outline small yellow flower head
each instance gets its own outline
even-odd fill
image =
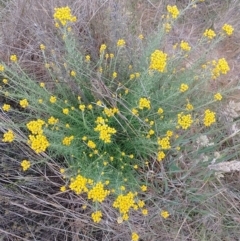
[[[131,241],[138,241],[139,240],[139,236],[135,231],[134,233],[133,231],[132,235],[131,239],[132,237]]]
[[[227,24],[223,24],[225,25],[222,27],[222,30],[229,36],[231,36],[233,33],[234,29],[231,25]]]
[[[12,130],[9,130],[5,133],[4,133],[2,141],[4,142],[8,142],[11,143],[15,138],[15,136]]]
[[[169,23],[165,23],[164,25],[163,23],[164,30],[165,28],[166,33],[169,33],[172,28],[171,24]]]
[[[209,39],[213,39],[216,35],[215,32],[211,29],[206,29],[203,35]]]
[[[169,130],[168,130],[166,134],[167,137],[172,137],[173,136],[173,132]]]
[[[60,172],[61,174],[65,173],[65,169],[64,168],[60,168]]]
[[[141,34],[137,37],[141,40],[145,39],[144,38],[143,34]]]
[[[50,144],[45,136],[41,134],[37,134],[39,135],[34,136],[36,135],[29,135],[29,138],[28,143],[33,150],[38,154],[45,151],[48,147]]]
[[[147,209],[143,209],[142,212],[143,215],[146,216],[148,215],[148,210]]]
[[[39,46],[42,51],[44,51],[46,47],[45,46],[44,44],[40,44],[40,46]]]
[[[222,95],[220,93],[216,93],[214,96],[214,100],[221,101],[222,99]]]
[[[76,72],[73,70],[71,70],[70,74],[73,78],[74,77],[76,76]]]
[[[102,212],[101,211],[97,211],[91,214],[92,219],[95,223],[99,223],[101,221],[102,217]]]
[[[168,211],[162,210],[160,214],[164,219],[168,218],[169,216],[169,215]]]
[[[189,128],[192,124],[193,122],[192,118],[190,114],[184,115],[183,113],[179,113],[181,114],[178,114],[178,124],[181,128],[185,130]]]
[[[27,100],[28,99],[23,99],[22,101],[21,99],[19,103],[22,108],[26,108],[29,104]]]
[[[62,109],[63,114],[68,115],[69,113],[69,109],[67,108],[63,108],[65,109]]]
[[[3,72],[5,68],[4,66],[0,64],[0,72]]]
[[[4,104],[2,107],[3,110],[7,112],[10,110],[11,106],[8,104]]]
[[[113,72],[112,77],[114,80],[117,76],[117,72]]]
[[[141,189],[143,192],[147,191],[147,186],[146,185],[142,185],[141,188]]]
[[[88,140],[87,139],[87,136],[83,136],[82,139],[84,141]]]
[[[21,162],[21,166],[23,170],[24,171],[25,171],[29,169],[31,165],[30,161],[26,160],[24,160]]]
[[[187,43],[189,42],[181,41],[180,46],[181,49],[185,51],[190,51],[191,49],[190,45]]]
[[[124,45],[126,44],[124,39],[119,39],[117,42],[117,46],[120,47],[126,46]]]
[[[31,121],[30,121],[26,124],[27,128],[32,134],[37,135],[37,134],[41,134],[43,133],[42,126],[46,123],[43,120],[39,119]]]
[[[193,105],[189,103],[186,105],[186,110],[189,110],[190,111],[194,109]]]
[[[66,190],[66,186],[61,186],[60,189],[61,192],[65,192]]]
[[[100,182],[99,182],[89,191],[88,192],[88,199],[92,199],[93,202],[100,202],[100,203],[104,201],[106,197],[110,194],[110,191],[104,189],[104,185]]]
[[[133,115],[138,116],[139,114],[138,115],[138,110],[135,108],[134,107],[131,111]]]
[[[151,103],[149,99],[148,101],[148,99],[144,97],[145,98],[140,98],[139,101],[139,109],[143,110],[144,108],[149,109],[151,108]]]
[[[80,110],[83,111],[85,110],[86,106],[84,104],[80,104],[79,107]]]
[[[52,115],[48,120],[48,124],[53,125],[54,125],[58,123],[58,119],[53,117]]]
[[[66,137],[62,140],[62,144],[66,146],[70,146],[71,143],[74,138],[74,136],[68,136],[70,137]]]
[[[69,22],[76,22],[77,20],[76,16],[74,16],[71,14],[71,10],[67,5],[66,7],[54,8],[54,14],[53,16],[55,21],[58,25],[58,27],[60,22],[62,26],[64,26]]]
[[[100,50],[99,51],[101,55],[106,49],[108,47],[104,44],[103,44],[100,46]]]
[[[189,88],[187,84],[181,84],[180,89],[179,88],[180,92],[184,92],[188,90],[188,88]]]
[[[11,62],[17,62],[17,56],[15,55],[11,55],[10,58]]]
[[[158,111],[159,116],[160,115],[164,112],[162,108],[159,108]]]
[[[152,70],[156,70],[160,72],[164,72],[165,68],[166,68],[167,60],[167,54],[159,50],[156,50],[151,54],[150,61],[151,59],[149,69]]]
[[[56,96],[51,96],[49,100],[51,103],[55,103],[57,99]]]
[[[159,151],[157,154],[157,159],[159,162],[163,160],[165,157],[165,153],[163,151]]]
[[[111,54],[109,55],[112,60],[114,58],[114,54],[113,53],[109,53]]]
[[[228,74],[226,73],[230,71],[230,70],[229,66],[226,60],[224,59],[226,58],[222,58],[220,59],[216,62],[217,61],[213,61],[212,63],[214,67],[212,71],[213,80],[214,79],[215,79],[222,74]]]
[[[4,78],[2,81],[5,85],[6,84],[8,83],[8,80]]]
[[[167,5],[167,11],[171,14],[173,19],[176,19],[178,17],[179,13],[179,11],[176,5],[173,6]]]
[[[91,57],[89,56],[91,55],[86,55],[85,58],[85,62],[90,62]]]
[[[38,99],[38,103],[42,104],[43,103],[43,99]]]
[[[205,112],[204,119],[204,125],[207,127],[211,126],[212,124],[216,122],[215,114],[217,113],[210,111],[208,108]]]
[[[45,87],[45,83],[41,82],[40,84],[39,82],[40,87],[44,88]]]
[[[87,144],[88,147],[92,149],[95,149],[96,147],[96,145],[93,141],[89,140]]]

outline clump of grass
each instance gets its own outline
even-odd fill
[[[165,18],[157,33],[151,37],[136,36],[137,50],[133,56],[128,56],[128,43],[121,37],[110,47],[104,43],[99,48],[96,60],[78,45],[73,28],[77,18],[68,7],[56,8],[53,15],[58,39],[63,47],[61,58],[56,58],[55,53],[43,41],[39,46],[49,79],[37,82],[22,69],[17,56],[13,52],[9,58],[10,64],[2,63],[0,67],[4,85],[0,91],[6,100],[2,108],[5,115],[9,115],[11,122],[7,119],[1,120],[2,138],[3,143],[14,143],[24,146],[28,150],[20,165],[23,172],[50,165],[57,165],[59,177],[59,195],[73,193],[84,200],[82,210],[88,209],[88,220],[95,223],[102,223],[109,218],[118,224],[127,223],[131,239],[135,241],[141,236],[137,230],[142,230],[135,222],[134,216],[141,216],[140,220],[147,220],[152,206],[158,210],[159,215],[153,219],[163,222],[174,214],[174,204],[163,201],[157,202],[158,196],[163,196],[178,177],[183,180],[182,169],[192,169],[200,166],[201,155],[208,155],[207,165],[217,151],[221,151],[222,146],[218,144],[223,137],[222,128],[218,123],[218,115],[217,110],[228,91],[216,89],[214,93],[209,93],[209,82],[215,83],[219,77],[227,74],[231,70],[224,56],[207,62],[206,57],[208,50],[213,48],[223,39],[233,33],[232,25],[225,24],[219,31],[207,29],[202,35],[197,43],[189,43],[185,40],[175,44],[171,54],[164,50],[164,43],[178,18],[195,3],[193,2],[180,12],[176,6],[168,6]],[[156,177],[150,178],[151,173],[162,172],[163,168],[167,170],[162,178],[166,191],[158,191]],[[184,68],[189,56],[194,55],[202,48],[207,48],[190,66]],[[191,194],[196,192],[197,186],[191,192],[189,188],[183,191],[194,200],[201,198]],[[190,215],[195,215],[192,208],[187,207],[185,211]],[[237,156],[238,152],[228,157],[224,155],[219,161]],[[156,200],[150,198],[150,190],[156,194]],[[106,208],[107,204],[112,207],[107,212]],[[35,161],[34,155],[42,157]],[[190,177],[191,170],[184,174]],[[199,134],[206,136],[199,140]],[[180,220],[183,214],[178,213]],[[196,160],[194,164],[189,161]],[[201,172],[199,179],[203,177]],[[204,178],[210,178],[210,174]]]

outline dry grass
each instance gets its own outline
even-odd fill
[[[25,176],[21,172],[19,166],[21,158],[25,156],[27,150],[18,145],[12,145],[7,151],[5,144],[1,143],[0,148],[6,152],[1,156],[0,167],[0,240],[71,240],[75,241],[86,240],[110,240],[115,241],[130,240],[128,224],[120,224],[116,222],[117,214],[107,201],[104,207],[106,219],[100,224],[93,224],[90,218],[91,206],[83,209],[82,205],[89,205],[84,198],[69,192],[61,193],[58,188],[65,183],[59,172],[61,160],[56,161],[46,154],[28,157],[45,164],[35,170],[29,171]],[[215,179],[200,155],[194,160],[189,160],[184,156],[167,170],[163,166],[151,170],[144,176],[151,184],[147,197],[147,205],[149,212],[148,219],[134,214],[131,219],[136,231],[140,236],[142,241],[176,241],[187,240],[191,241],[206,240],[214,241],[223,240],[239,240],[240,230],[240,205],[239,172],[232,172],[219,179]],[[146,36],[151,35],[159,21],[167,4],[177,3],[179,7],[183,6],[189,1],[151,1],[147,0],[135,1],[104,1],[98,0],[90,1],[68,1],[78,21],[73,30],[86,54],[90,54],[96,60],[99,47],[103,42],[110,46],[120,38],[125,38],[130,45],[135,44],[132,36],[142,33]],[[1,11],[1,42],[0,59],[7,62],[10,54],[14,52],[19,56],[22,66],[38,80],[47,81],[49,77],[45,71],[39,48],[40,43],[53,47],[57,57],[61,57],[62,47],[56,37],[56,33],[52,20],[53,7],[65,5],[65,1],[57,0],[40,1],[30,0],[9,0]],[[194,42],[207,26],[218,30],[226,21],[235,27],[235,35],[221,43],[220,48],[210,54],[211,58],[226,56],[233,70],[229,78],[222,80],[222,87],[236,86],[239,78],[240,44],[238,40],[240,36],[240,20],[238,16],[240,5],[238,0],[220,1],[214,0],[198,4],[196,9],[191,10],[191,14],[187,14],[174,29],[172,39],[165,45],[169,52],[173,44],[182,39]],[[162,207],[172,213],[168,220],[158,220],[159,212]],[[236,100],[240,97],[237,89],[235,94],[228,98]],[[1,113],[0,118],[8,118]],[[23,134],[19,129],[19,135]]]

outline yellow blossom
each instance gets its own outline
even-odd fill
[[[74,138],[74,136],[67,136],[69,137],[65,137],[62,141],[62,144],[68,146],[69,146]]]
[[[7,112],[10,110],[11,106],[8,104],[4,104],[2,107],[3,110]]]
[[[21,162],[21,166],[23,170],[24,171],[25,171],[29,169],[31,165],[30,161],[26,160],[24,160]]]
[[[168,218],[169,216],[169,215],[168,211],[162,210],[160,214],[164,219]]]
[[[13,62],[17,62],[17,56],[15,55],[11,55],[10,58],[11,61]]]
[[[54,16],[53,14],[54,19],[57,24],[61,23],[63,25],[61,26],[65,26],[68,22],[76,22],[77,18],[71,14],[71,10],[67,5],[66,7],[54,8]]]
[[[141,109],[141,110],[145,108],[150,109],[151,108],[151,104],[150,100],[149,100],[146,98],[140,98],[139,101],[139,109]]]
[[[93,141],[89,140],[87,144],[88,147],[92,149],[95,149],[96,147],[96,145]]]
[[[91,57],[89,56],[91,55],[86,55],[85,57],[85,61],[88,62],[90,62]]]
[[[86,106],[84,104],[80,104],[79,107],[80,110],[83,111],[84,111]]]
[[[204,119],[204,124],[207,128],[208,127],[214,123],[216,122],[215,114],[217,113],[210,111],[208,108],[205,112]]]
[[[151,59],[149,69],[152,70],[156,70],[160,72],[164,72],[164,71],[166,67],[167,58],[167,54],[159,50],[156,50],[151,54],[150,61]]]
[[[141,34],[137,37],[141,40],[145,38],[144,37],[143,34]]]
[[[74,77],[76,76],[76,72],[73,70],[71,70],[70,73],[71,76]]]
[[[40,44],[40,46],[39,46],[41,50],[45,50],[45,48],[46,48],[44,44]]]
[[[180,92],[184,92],[188,90],[188,88],[189,88],[187,84],[181,84],[180,88]]]
[[[206,29],[203,35],[208,38],[211,39],[212,39],[216,36],[215,32],[211,29]]]
[[[142,212],[142,213],[144,216],[148,215],[148,210],[147,209],[143,209]]]
[[[124,39],[119,39],[117,42],[117,46],[120,47],[126,46],[124,45],[126,44]]]
[[[178,124],[181,128],[185,130],[189,128],[193,122],[192,118],[190,114],[184,115],[183,113],[179,113],[181,114],[178,114]]]
[[[66,190],[66,186],[61,186],[60,189],[61,192],[65,192]]]
[[[55,103],[57,99],[56,96],[51,96],[49,100],[51,103]]]
[[[101,221],[102,217],[102,212],[101,211],[97,211],[91,214],[92,219],[95,223],[99,223]]]
[[[113,72],[112,77],[114,80],[117,76],[117,72]]]
[[[5,84],[9,83],[7,82],[9,81],[5,78],[1,81]]]
[[[28,130],[32,132],[31,133],[35,135],[40,134],[40,136],[43,132],[42,128],[45,123],[43,120],[39,119],[31,121],[29,121],[26,125]]]
[[[12,130],[9,130],[5,133],[4,133],[2,141],[4,142],[8,142],[11,143],[15,138],[15,136]]]
[[[4,66],[0,64],[0,72],[3,72],[5,68]]]
[[[179,11],[176,5],[173,6],[167,5],[167,11],[171,14],[173,19],[176,19],[178,17],[179,13]]]
[[[88,192],[87,183],[88,185],[89,180],[81,175],[79,173],[76,178],[71,179],[71,182],[69,186],[70,190],[74,191],[77,195],[78,195],[84,192]]]
[[[165,153],[163,151],[159,151],[157,154],[157,159],[159,162],[163,160],[165,157]]]
[[[100,182],[98,182],[92,189],[88,191],[88,199],[92,199],[93,202],[100,202],[100,203],[104,201],[104,200],[110,193],[110,191],[104,189],[104,185]]]
[[[41,134],[37,134],[39,135],[34,136],[36,135],[29,135],[29,138],[28,143],[33,150],[38,154],[45,151],[50,144],[45,136]]]
[[[139,240],[139,236],[135,231],[134,233],[133,231],[132,235],[131,239],[132,237],[131,241],[138,241]]]
[[[180,46],[181,49],[185,51],[190,51],[191,49],[190,45],[187,43],[189,42],[181,41]]]
[[[104,52],[107,47],[105,44],[103,44],[100,46],[100,50],[99,51],[101,55],[103,52]]]
[[[222,100],[222,95],[220,93],[216,93],[214,96],[214,100],[218,100],[218,101]]]
[[[28,99],[22,99],[22,101],[21,99],[19,103],[22,108],[26,108],[29,104],[27,100]]]
[[[147,191],[147,186],[146,185],[142,185],[141,188],[141,189],[143,192]]]
[[[48,120],[48,124],[52,125],[56,125],[54,124],[58,123],[58,119],[53,117],[52,115]]]
[[[223,31],[229,36],[231,36],[233,33],[234,29],[231,25],[227,24],[224,24],[222,28]]]
[[[67,108],[63,108],[62,110],[63,114],[68,115],[69,113],[69,109]]]

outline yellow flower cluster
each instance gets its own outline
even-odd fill
[[[62,144],[66,146],[69,146],[74,138],[74,136],[68,136],[70,137],[66,137],[62,140]]]
[[[170,30],[172,29],[172,27],[170,23],[166,23],[163,25],[165,30],[167,33],[171,31]]]
[[[210,111],[208,108],[205,112],[204,119],[204,124],[207,128],[208,127],[214,123],[216,122],[215,114],[217,113]]]
[[[96,145],[93,141],[89,140],[87,144],[88,147],[92,149],[95,149],[96,147]]]
[[[54,20],[57,22],[59,22],[63,25],[61,26],[65,26],[68,22],[76,22],[77,18],[71,14],[71,9],[67,6],[68,7],[64,7],[56,8],[54,10],[54,16],[53,14]]]
[[[168,211],[162,210],[160,214],[164,219],[168,218],[169,216],[169,215]]]
[[[0,72],[3,72],[5,68],[4,66],[0,64]]]
[[[165,157],[165,153],[163,151],[159,151],[157,154],[157,159],[158,161],[162,161]]]
[[[131,236],[132,240],[130,241],[138,241],[139,239],[139,235],[135,232],[133,232],[132,234],[132,238]]]
[[[71,181],[71,182],[69,186],[70,190],[72,190],[74,192],[78,195],[84,192],[88,192],[87,184],[91,181],[79,174],[78,174],[76,178],[72,178]]]
[[[49,146],[50,145],[46,137],[47,136],[45,136],[41,134],[36,134],[38,135],[33,136],[35,135],[29,135],[29,138],[28,143],[30,146],[37,154],[45,151]]]
[[[8,142],[11,143],[15,138],[15,136],[12,130],[9,130],[5,133],[4,133],[2,141],[4,142]]]
[[[152,108],[151,107],[151,103],[149,99],[148,101],[148,99],[144,97],[145,98],[140,98],[139,101],[139,109],[141,109],[141,110],[145,108],[148,109]]]
[[[46,48],[47,47],[43,44],[40,44],[39,47],[41,50],[45,50]]]
[[[53,125],[57,124],[59,120],[58,119],[53,117],[52,115],[48,120],[48,124]]]
[[[102,217],[102,212],[101,211],[97,211],[93,213],[92,212],[91,216],[93,220],[95,223],[99,223],[101,221]]]
[[[29,169],[31,165],[30,161],[26,160],[24,160],[21,162],[21,166],[23,169],[23,171],[25,171]]]
[[[190,45],[187,43],[189,42],[181,41],[180,46],[181,49],[185,51],[190,51],[191,49]]]
[[[63,108],[62,110],[63,114],[68,115],[69,113],[69,109],[67,108]]]
[[[225,25],[222,27],[222,30],[229,36],[231,36],[233,33],[234,29],[231,25],[227,24],[223,24]]]
[[[156,70],[160,72],[164,72],[166,66],[167,58],[167,54],[159,50],[156,50],[151,54],[150,61],[151,59],[149,69],[152,70]]]
[[[178,17],[179,13],[179,11],[176,5],[173,6],[167,5],[167,10],[172,16],[172,18],[176,19]]]
[[[7,112],[10,110],[11,106],[8,104],[4,104],[2,107],[3,110]]]
[[[131,113],[136,116],[140,115],[138,114],[138,110],[136,108],[132,108]]]
[[[113,116],[117,113],[119,113],[119,109],[115,107],[113,108],[104,108],[104,111],[103,111],[108,117],[112,117]]]
[[[180,92],[184,92],[188,90],[189,88],[190,87],[186,84],[181,84],[180,89],[179,88]]]
[[[105,122],[105,121],[102,117],[98,117],[96,121],[97,125],[94,129],[94,131],[99,132],[99,139],[100,139],[106,143],[111,143],[111,135],[116,133],[116,129],[108,126]]]
[[[26,108],[29,104],[27,100],[28,99],[23,99],[22,101],[21,99],[19,103],[22,108]]]
[[[106,49],[108,47],[104,44],[103,44],[100,46],[100,50],[99,51],[101,55]]]
[[[186,110],[189,110],[190,111],[194,109],[193,105],[192,104],[188,102],[186,106]]]
[[[104,184],[103,186],[102,182],[98,182],[88,193],[88,199],[92,199],[94,203],[95,202],[100,202],[100,203],[104,201],[104,200],[110,193],[110,191],[106,190],[104,190]]]
[[[43,132],[42,128],[45,123],[43,120],[39,119],[37,120],[28,122],[26,125],[29,131],[31,131],[32,134],[37,135],[37,134],[41,135]]]
[[[122,194],[117,197],[113,204],[114,209],[115,208],[118,208],[120,213],[122,216],[123,220],[128,220],[129,216],[128,217],[128,213],[131,208],[135,208],[136,204],[134,198],[135,195],[131,192],[129,192],[125,195],[122,195]]]
[[[119,39],[117,42],[117,46],[120,47],[126,46],[124,45],[126,44],[124,39]]]
[[[164,150],[170,149],[171,148],[170,141],[169,137],[167,136],[161,139],[159,137],[158,141],[158,145]]]
[[[212,39],[216,36],[215,32],[211,29],[206,29],[203,35],[208,38],[211,39]]]
[[[222,99],[222,95],[220,93],[216,93],[214,96],[214,100],[216,100],[221,101]]]
[[[10,58],[11,61],[13,62],[17,62],[17,56],[15,55],[11,55]]]
[[[230,69],[228,64],[226,60],[224,59],[226,58],[222,58],[217,61],[219,62],[213,61],[212,63],[214,67],[212,71],[213,80],[214,79],[215,79],[219,76],[221,75],[219,74],[227,74],[227,73]]]
[[[51,103],[55,103],[57,99],[56,96],[51,96],[49,100]]]
[[[185,130],[189,128],[193,122],[192,118],[190,114],[184,115],[183,113],[179,113],[181,114],[178,114],[178,124],[181,128]]]

